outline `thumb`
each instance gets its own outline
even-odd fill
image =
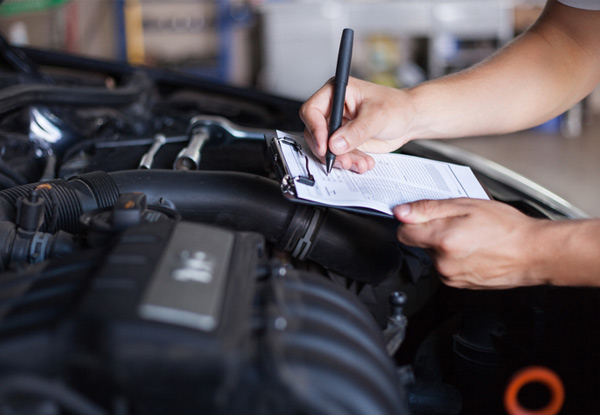
[[[446,218],[450,217],[463,216],[467,214],[467,207],[468,199],[460,198],[456,199],[436,200],[422,200],[393,207],[394,216],[400,221],[404,223],[415,224],[420,224],[429,222],[438,219]]]
[[[370,127],[375,123],[365,121],[368,117],[359,117],[349,121],[339,128],[331,137],[329,141],[329,146],[332,152],[337,155],[343,154],[355,149],[374,136],[379,132]]]

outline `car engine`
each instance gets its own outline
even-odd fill
[[[598,292],[590,289],[537,287],[496,292],[467,292],[442,285],[426,251],[402,245],[395,238],[395,220],[336,209],[291,202],[283,196],[263,137],[276,129],[298,132],[304,129],[298,117],[299,102],[243,88],[236,88],[187,74],[11,46],[2,41],[3,71],[0,80],[0,261],[0,414],[156,415],[161,414],[441,414],[506,413],[503,394],[513,375],[523,367],[544,366],[560,376],[565,391],[564,414],[597,409],[599,331],[596,322]],[[552,220],[571,219],[569,213],[474,167],[490,195],[533,216]],[[555,400],[556,391],[535,380],[519,393],[519,405],[536,410]],[[409,143],[402,152],[450,161],[454,159],[436,148]]]

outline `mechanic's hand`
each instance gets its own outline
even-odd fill
[[[545,221],[528,217],[508,205],[493,201],[461,198],[446,200],[426,200],[397,206],[393,209],[395,217],[402,222],[397,233],[400,242],[411,245],[429,249],[436,267],[443,276],[443,283],[458,288],[474,288],[499,289],[542,284],[546,281],[537,281],[531,272],[536,251],[536,231]]]
[[[332,136],[329,145],[330,149],[336,156],[335,167],[347,169],[362,173],[374,167],[374,160],[364,152],[385,153],[395,150],[408,141],[408,122],[412,117],[412,107],[406,91],[378,85],[350,77],[346,92],[343,124]],[[308,100],[301,106],[300,115],[306,127],[304,134],[306,141],[313,153],[323,161],[328,146],[328,126],[331,109],[333,90],[333,79],[331,79]]]

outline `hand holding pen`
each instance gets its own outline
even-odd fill
[[[405,90],[383,86],[351,77],[339,76],[345,71],[338,69],[334,80],[328,82],[311,96],[300,108],[300,117],[306,126],[304,137],[309,149],[330,168],[335,163],[337,167],[359,173],[363,173],[375,167],[375,160],[367,153],[386,153],[396,150],[411,139],[415,116],[412,98]],[[346,55],[338,60],[339,67],[344,61],[347,69],[350,65],[351,43],[352,38],[350,33],[350,47],[340,47],[340,56]],[[337,84],[337,80],[347,81],[347,87],[344,82]],[[346,122],[341,124],[345,116]]]

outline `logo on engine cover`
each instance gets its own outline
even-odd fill
[[[213,274],[215,266],[215,260],[211,255],[201,251],[191,252],[187,251],[183,251],[180,255],[181,266],[173,271],[172,275],[175,280],[185,282],[192,281],[202,283],[210,283],[213,278]]]

